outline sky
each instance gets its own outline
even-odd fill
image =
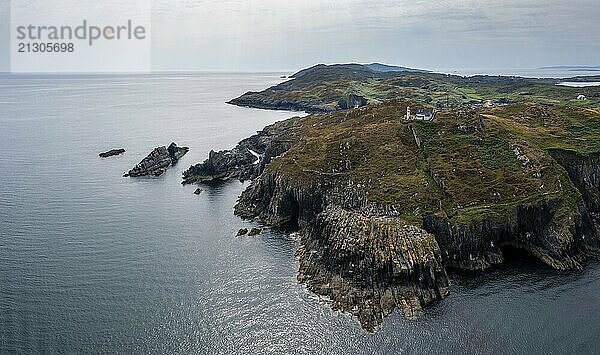
[[[475,69],[530,68],[560,65],[600,65],[600,6],[597,0],[498,0],[486,1],[464,0],[427,1],[417,0],[343,0],[333,1],[309,0],[153,0],[152,25],[152,66],[154,70],[180,71],[287,71],[307,67],[318,63],[379,62],[428,69]],[[8,0],[0,0],[0,71],[8,70],[9,13]]]

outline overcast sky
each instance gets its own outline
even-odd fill
[[[154,0],[152,37],[153,43],[153,67],[158,70],[207,70],[254,71],[293,70],[318,63],[351,62],[380,62],[429,69],[469,69],[530,68],[553,65],[600,65],[600,0],[508,0],[486,1],[464,0],[426,1],[416,0],[346,0],[332,1],[308,0]],[[5,21],[0,21],[1,43],[5,49],[9,30]],[[0,0],[0,13],[7,14],[7,0]],[[0,69],[7,70],[8,62],[5,55],[0,60]]]

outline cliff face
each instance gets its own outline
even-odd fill
[[[424,217],[423,224],[424,229],[435,235],[442,249],[445,263],[448,266],[469,270],[484,270],[496,264],[501,264],[504,260],[502,248],[508,246],[525,250],[550,266],[559,270],[574,269],[581,269],[581,262],[585,260],[584,235],[580,232],[585,217],[580,214],[576,214],[568,218],[568,223],[558,222],[555,218],[560,201],[549,200],[537,205],[518,205],[513,213],[514,218],[500,219],[489,218],[469,225],[454,224],[445,217],[432,215]]]
[[[230,104],[238,106],[265,109],[277,110],[294,111],[312,113],[328,112],[336,110],[337,108],[319,101],[309,101],[307,102],[299,99],[280,97],[274,97],[268,93],[249,92],[228,102]]]
[[[433,122],[400,123],[408,106],[419,105],[412,102],[399,101],[339,112],[309,116],[292,122],[286,127],[281,123],[240,143],[236,149],[251,147],[257,152],[266,152],[268,146],[277,146],[277,154],[264,154],[271,158],[251,163],[261,167],[248,174],[246,165],[234,163],[223,164],[240,178],[250,176],[254,180],[241,195],[235,207],[236,214],[274,227],[292,225],[300,230],[299,279],[312,291],[329,299],[333,308],[354,314],[366,330],[373,331],[394,308],[411,318],[430,302],[442,299],[448,294],[448,282],[444,267],[472,270],[485,270],[504,261],[505,247],[522,249],[555,269],[581,269],[587,257],[600,255],[600,156],[597,138],[600,134],[600,112],[533,105],[516,105],[481,111],[440,111]],[[204,169],[206,162],[195,167]]]
[[[582,236],[581,245],[591,254],[600,254],[600,154],[591,154],[584,156],[573,152],[561,150],[552,150],[550,153],[566,170],[571,180],[581,194],[583,202],[580,208],[582,220],[578,227],[578,231]]]
[[[419,314],[424,306],[434,301],[443,299],[448,293],[448,279],[442,264],[440,250],[434,236],[417,227],[409,225],[399,220],[364,216],[357,213],[334,207],[319,214],[302,235],[300,248],[297,253],[300,260],[299,281],[305,283],[309,290],[330,299],[332,308],[355,315],[366,330],[372,331],[397,307],[406,317],[411,318]]]
[[[418,227],[408,224],[400,219],[371,216],[374,206],[367,203],[357,190],[336,188],[334,183],[326,182],[308,187],[294,185],[284,176],[265,172],[243,192],[235,208],[236,214],[244,218],[255,218],[263,223],[273,226],[297,225],[301,230],[300,248],[297,253],[300,261],[299,281],[306,284],[310,290],[330,300],[331,308],[355,315],[365,330],[372,331],[396,308],[407,317],[411,318],[419,314],[424,306],[448,296],[448,279],[443,267],[440,249],[433,235]],[[340,207],[345,206],[349,208],[363,206],[365,213]]]

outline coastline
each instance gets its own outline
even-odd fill
[[[392,102],[391,104],[367,105],[349,110],[339,109],[287,120],[269,126],[241,142],[232,150],[211,153],[209,159],[188,169],[184,175],[187,183],[227,180],[232,178],[252,181],[235,206],[236,215],[276,228],[294,224],[300,231],[300,270],[297,278],[313,292],[329,299],[331,308],[354,314],[366,331],[375,331],[394,309],[399,309],[409,319],[421,313],[423,308],[445,298],[449,292],[445,267],[474,271],[484,271],[504,262],[507,248],[520,248],[556,270],[581,270],[586,260],[600,255],[597,237],[586,240],[586,236],[595,235],[598,224],[594,216],[599,201],[595,195],[585,194],[584,182],[598,175],[597,154],[572,154],[566,149],[553,151],[546,157],[539,157],[525,141],[517,145],[505,143],[516,159],[524,161],[522,169],[529,171],[535,166],[554,166],[550,172],[546,167],[543,175],[559,174],[559,186],[569,185],[567,193],[560,187],[538,201],[512,203],[504,216],[492,208],[490,217],[481,216],[472,221],[462,222],[448,212],[426,212],[415,219],[400,212],[402,204],[374,202],[365,189],[371,188],[351,178],[347,180],[345,171],[358,163],[348,157],[344,167],[336,167],[329,173],[322,172],[323,167],[313,170],[302,168],[299,159],[319,161],[305,146],[322,135],[327,136],[337,131],[319,132],[318,126],[332,127],[341,126],[352,116],[350,129],[361,126],[361,117],[378,117],[380,111],[405,112],[407,103]],[[483,112],[472,130],[468,128],[471,120],[467,114],[465,134],[496,135],[488,130],[501,122],[494,117],[513,110],[531,111],[545,116],[562,114],[533,104],[512,104]],[[435,184],[442,194],[448,194],[446,178],[439,178],[440,168],[426,168]],[[346,143],[340,143],[340,155],[345,149],[351,151],[356,137],[350,135]],[[428,146],[432,137],[422,136],[427,124],[416,125],[421,140]],[[420,246],[412,236],[431,235],[427,246]],[[460,114],[458,110],[448,110],[437,121],[446,122],[449,116]],[[363,260],[372,260],[374,255],[383,255],[380,262],[363,266]],[[347,247],[349,240],[362,240],[362,246]],[[453,201],[440,197],[440,208]],[[373,153],[363,147],[357,153],[369,155]],[[382,265],[398,265],[398,269],[389,270]],[[413,154],[420,155],[423,149],[419,144]],[[391,251],[384,248],[387,244],[396,245]],[[365,246],[383,244],[371,250]],[[401,250],[408,250],[409,260]],[[568,178],[560,169],[569,171]],[[245,102],[229,101],[245,106]],[[437,133],[453,129],[449,126]],[[479,116],[477,109],[470,115]],[[457,214],[465,208],[458,206]],[[325,151],[325,155],[337,153]],[[380,123],[389,126],[385,120]]]

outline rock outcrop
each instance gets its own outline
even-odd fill
[[[119,155],[125,153],[125,149],[111,149],[111,150],[104,152],[100,153],[99,156],[100,157],[105,158]]]
[[[351,94],[347,96],[349,97],[342,98],[338,103],[338,108],[343,110],[348,109],[352,109],[361,107],[367,105],[368,103],[367,99],[361,96],[355,94]]]
[[[262,230],[257,228],[253,228],[248,232],[248,236],[255,236],[259,235],[262,231]]]
[[[248,92],[243,95],[228,102],[230,104],[238,106],[263,109],[278,110],[292,111],[312,113],[318,113],[335,111],[337,108],[319,101],[315,101],[305,102],[301,100],[281,98],[275,98],[260,92]]]
[[[256,178],[274,158],[286,152],[296,141],[296,130],[302,122],[302,118],[296,118],[268,126],[254,135],[240,142],[234,149],[216,152],[211,151],[207,160],[202,163],[192,166],[183,173],[183,184],[202,183],[227,180],[234,177],[242,181]]]
[[[306,284],[310,290],[329,299],[333,309],[350,313],[355,315],[365,330],[372,331],[381,324],[384,318],[397,308],[409,319],[420,313],[423,306],[444,298],[448,293],[448,280],[442,261],[440,250],[434,236],[419,228],[405,223],[399,219],[368,217],[336,207],[323,211],[302,235],[300,248],[297,253],[300,261],[299,281]]]
[[[160,176],[172,165],[176,164],[178,160],[182,157],[189,151],[189,147],[178,147],[175,143],[171,143],[168,148],[164,146],[156,148],[145,158],[127,173],[123,177],[138,177],[151,175],[156,176]]]

